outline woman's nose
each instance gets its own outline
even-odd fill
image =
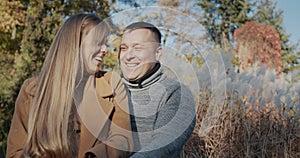
[[[100,51],[100,52],[104,57],[107,53],[107,46],[106,45],[102,45]]]

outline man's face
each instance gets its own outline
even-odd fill
[[[146,29],[137,29],[130,31],[130,30],[125,32],[122,38],[122,40],[120,50],[120,66],[123,74],[126,79],[131,80],[136,80],[142,77],[150,70],[154,67],[156,61],[159,60],[161,53],[161,48],[157,42],[156,42],[153,34],[150,30]]]

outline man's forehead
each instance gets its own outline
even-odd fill
[[[142,28],[138,29],[130,30],[125,31],[122,37],[122,43],[124,42],[128,42],[133,43],[131,42],[140,43],[155,42],[155,37],[153,32],[148,29]]]
[[[130,29],[125,31],[124,33],[125,34],[123,35],[128,34],[137,33],[135,34],[139,33],[146,34],[151,34],[152,33],[149,29],[145,28],[137,28],[135,29]]]

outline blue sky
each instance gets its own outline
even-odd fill
[[[300,1],[298,0],[275,0],[273,1],[277,1],[277,7],[278,9],[282,9],[284,11],[283,16],[283,27],[286,31],[287,33],[291,35],[290,40],[293,43],[291,44],[296,44],[297,41],[300,41]]]

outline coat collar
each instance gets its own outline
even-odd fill
[[[106,74],[102,74],[104,75],[98,78],[95,78],[96,90],[98,95],[102,97],[108,97],[113,96],[114,92],[113,87],[111,83],[113,79],[113,75],[110,74],[112,73],[104,73]]]

